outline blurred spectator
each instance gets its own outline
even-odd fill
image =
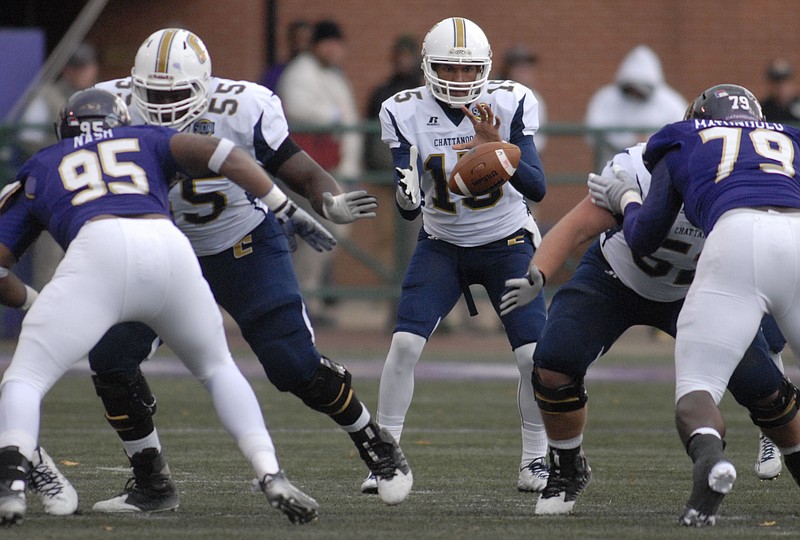
[[[660,60],[653,50],[643,44],[634,48],[625,56],[618,69],[614,83],[602,87],[593,95],[588,104],[585,121],[588,127],[597,128],[616,127],[651,128],[655,131],[662,126],[682,119],[687,106],[686,99],[665,83]],[[597,139],[592,137],[591,144],[599,142],[600,146],[595,149],[598,160],[594,168],[599,170],[617,153],[639,142],[647,140],[652,133],[626,132],[610,132]]]
[[[423,85],[421,65],[421,47],[416,37],[410,34],[404,34],[397,37],[392,48],[391,57],[392,73],[387,80],[372,91],[368,102],[366,114],[368,119],[377,119],[379,114],[382,102],[402,90],[419,87]],[[365,159],[366,167],[371,170],[392,170],[393,164],[391,153],[388,148],[380,139],[380,132],[367,135],[365,142]]]
[[[517,45],[508,49],[504,55],[500,71],[495,78],[515,81],[531,89],[538,102],[538,113],[540,129],[547,124],[547,108],[542,96],[536,91],[537,77],[538,56],[525,45]],[[534,137],[534,143],[540,154],[546,146],[547,140],[546,136],[540,131]]]
[[[97,82],[99,70],[96,51],[89,43],[83,43],[78,47],[70,58],[57,79],[52,83],[43,85],[38,91],[23,115],[21,120],[22,124],[27,124],[47,127],[43,129],[25,129],[20,132],[20,139],[28,153],[32,154],[45,146],[51,145],[57,141],[52,125],[56,120],[66,100],[75,92],[91,87]]]
[[[769,64],[766,74],[766,78],[769,86],[767,95],[764,99],[760,100],[764,116],[768,121],[777,122],[796,123],[800,122],[800,100],[794,80],[793,66],[786,59],[777,59]]]
[[[311,49],[299,55],[286,66],[277,84],[277,93],[281,98],[286,116],[295,141],[316,161],[340,180],[344,181],[358,179],[362,172],[362,159],[363,145],[361,133],[355,131],[339,133],[303,133],[303,127],[329,127],[333,128],[355,126],[360,120],[352,88],[342,69],[342,63],[346,54],[344,35],[339,25],[332,20],[323,20],[314,26]],[[329,276],[332,252],[319,253],[301,243],[293,258],[301,286],[305,291],[315,291],[325,284]],[[314,294],[309,294],[307,298],[313,321],[318,327],[333,321],[324,313],[325,302],[315,301]],[[337,238],[346,237],[350,229],[349,225],[325,224]],[[302,198],[297,204],[307,204]]]
[[[302,20],[296,20],[289,24],[286,37],[288,50],[289,51],[288,58],[285,62],[278,62],[268,67],[258,82],[262,85],[274,91],[277,87],[278,81],[287,64],[300,54],[309,50],[311,46],[311,42],[313,31],[313,27],[308,21]]]

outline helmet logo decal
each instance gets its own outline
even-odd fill
[[[208,56],[206,51],[204,47],[201,43],[198,37],[194,33],[189,33],[187,41],[191,49],[197,54],[198,60],[200,64],[204,64],[208,60]]]
[[[168,64],[169,52],[177,30],[175,29],[167,29],[164,33],[158,45],[157,50],[155,72],[160,73],[166,73]]]

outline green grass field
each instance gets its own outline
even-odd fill
[[[517,492],[515,485],[520,443],[513,380],[418,380],[402,443],[416,476],[413,492],[401,506],[387,507],[375,496],[362,495],[358,489],[366,471],[347,437],[326,418],[308,411],[295,397],[277,392],[261,375],[249,376],[259,397],[287,476],[322,504],[319,522],[295,527],[279,512],[268,507],[263,495],[250,493],[251,470],[214,416],[206,390],[189,377],[161,375],[149,377],[158,401],[157,423],[169,463],[183,496],[179,511],[147,516],[102,515],[90,512],[93,502],[116,494],[128,479],[126,460],[103,416],[88,376],[69,375],[48,394],[44,403],[41,440],[75,485],[81,495],[80,514],[64,518],[48,517],[32,495],[24,524],[0,532],[6,538],[310,538],[314,539],[407,538],[576,538],[655,539],[699,537],[747,538],[796,537],[800,536],[800,493],[787,473],[774,482],[759,482],[752,471],[757,445],[756,432],[745,413],[729,397],[723,402],[729,424],[727,453],[740,472],[736,487],[723,503],[716,528],[690,531],[674,524],[691,487],[690,461],[680,446],[672,422],[672,384],[668,382],[588,382],[590,419],[584,445],[595,477],[571,516],[539,517],[533,515],[535,496]],[[374,410],[377,399],[377,379],[358,380],[358,394]],[[650,365],[670,359],[608,359],[603,366]]]

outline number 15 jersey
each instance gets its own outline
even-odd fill
[[[471,141],[475,134],[472,122],[458,109],[453,109],[435,99],[425,86],[397,93],[382,104],[380,115],[383,141],[392,149],[413,145],[418,148],[422,168],[419,172],[422,201],[423,226],[428,234],[461,247],[476,247],[507,237],[522,228],[528,229],[538,240],[539,232],[522,194],[509,183],[488,194],[476,197],[463,197],[448,191],[448,178],[458,159],[466,150],[457,151],[452,149],[453,145]],[[530,89],[513,81],[490,81],[476,101],[488,103],[500,123],[500,135],[502,139],[516,144],[523,137],[532,137],[538,128],[538,103]]]

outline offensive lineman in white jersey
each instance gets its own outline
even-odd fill
[[[536,514],[570,514],[578,496],[591,479],[591,471],[581,450],[587,414],[583,379],[589,366],[607,351],[626,330],[635,325],[649,325],[675,336],[677,318],[692,279],[706,236],[690,223],[682,211],[675,220],[667,239],[651,256],[641,257],[630,249],[614,215],[595,205],[588,195],[548,232],[532,260],[527,277],[510,280],[502,305],[503,312],[511,312],[539,295],[547,276],[553,276],[574,251],[593,238],[598,238],[587,250],[572,278],[558,290],[550,305],[547,322],[534,356],[535,370],[534,386],[547,429],[550,447],[550,478],[536,505]],[[783,365],[777,352],[770,363],[770,350],[780,351],[785,343],[773,320],[769,318],[764,321],[764,336],[759,333],[729,387],[736,400],[745,406],[752,405],[759,397],[764,375],[760,373],[762,362],[770,365],[769,372],[774,379]],[[619,167],[638,181],[643,197],[648,195],[651,176],[641,160],[645,145],[641,143],[615,156],[601,174],[610,177]],[[760,479],[774,479],[781,471],[780,453],[771,440],[762,435],[755,469]]]
[[[385,429],[381,431],[352,388],[351,375],[345,367],[322,356],[317,349],[289,252],[296,232],[318,251],[331,249],[335,241],[312,217],[288,200],[286,212],[267,212],[267,207],[225,178],[183,179],[169,192],[174,220],[191,242],[217,302],[234,318],[272,383],[280,390],[291,392],[312,409],[330,416],[352,439],[362,460],[378,479],[378,492],[386,504],[399,504],[410,492],[413,477],[401,449]],[[257,159],[267,171],[284,180],[294,190],[306,197],[319,214],[338,224],[375,216],[376,198],[363,191],[343,192],[334,179],[291,140],[279,98],[267,89],[253,83],[212,77],[209,54],[200,38],[187,30],[171,28],[157,31],[145,40],[137,53],[132,76],[96,85],[132,101],[133,123],[170,126],[182,131],[225,137]],[[138,366],[149,355],[156,335],[142,324],[115,325],[89,355],[96,389],[106,408],[106,418],[121,438],[132,467],[134,480],[120,496],[94,504],[95,512],[151,512],[175,509],[179,503],[178,491],[170,476],[153,422],[156,402]]]
[[[402,286],[395,330],[380,381],[378,423],[399,440],[414,389],[414,369],[429,338],[463,293],[472,314],[476,313],[468,288],[472,283],[484,286],[497,312],[505,280],[523,274],[541,236],[527,206],[526,199],[538,202],[545,196],[545,177],[532,139],[538,127],[537,102],[531,90],[513,81],[489,81],[492,51],[484,32],[473,22],[459,17],[442,20],[431,29],[424,40],[422,66],[427,85],[398,93],[384,102],[381,109],[382,138],[390,147],[396,169],[396,201],[403,218],[412,219],[422,213],[422,228]],[[530,381],[533,351],[545,320],[544,299],[542,295],[522,310],[501,318],[520,371],[518,399],[521,414],[523,447],[517,486],[520,491],[538,491],[545,486],[547,475],[545,463],[546,439]],[[497,190],[479,197],[461,197],[448,192],[447,179],[460,154],[478,144],[502,140],[518,145],[522,155],[519,168],[509,182]],[[362,485],[363,492],[374,492],[374,480],[369,476]]]

